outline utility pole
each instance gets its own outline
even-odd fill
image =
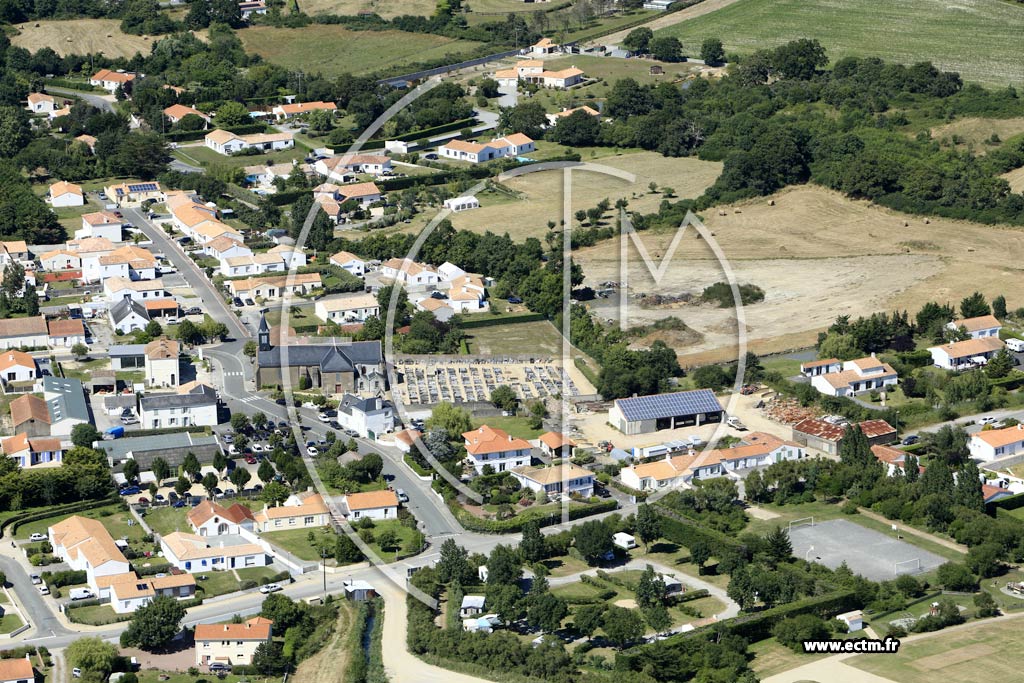
[[[322,565],[324,601],[326,602],[327,595],[326,582],[326,559],[327,553],[326,548],[321,548]]]

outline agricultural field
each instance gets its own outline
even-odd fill
[[[961,683],[983,683],[994,680],[1015,680],[1024,664],[1024,652],[1019,648],[1007,646],[1018,638],[1020,627],[1017,620],[1002,620],[997,622],[983,623],[972,627],[936,632],[909,642],[904,640],[898,653],[883,656],[873,655],[862,655],[845,660],[845,664],[900,683],[930,683],[937,680],[957,681]]]
[[[590,208],[606,197],[613,203],[619,198],[627,198],[630,208],[646,213],[655,211],[664,197],[660,192],[651,192],[648,185],[653,181],[660,187],[672,187],[677,197],[697,197],[712,184],[721,172],[721,164],[690,158],[666,158],[654,152],[635,152],[617,153],[611,149],[581,150],[584,162],[603,165],[634,174],[637,182],[632,183],[604,173],[578,170],[572,173],[573,210]],[[542,238],[548,230],[547,221],[561,221],[563,208],[560,171],[544,171],[510,179],[501,183],[522,198],[510,201],[505,198],[484,205],[479,209],[451,215],[451,220],[455,228],[500,233],[507,232],[517,241],[530,237]],[[538,149],[544,151],[545,142]]]
[[[124,57],[128,58],[133,57],[136,53],[149,54],[153,43],[157,39],[123,33],[120,29],[120,21],[115,19],[76,19],[72,20],[47,20],[13,25],[18,33],[10,38],[14,46],[21,47],[33,52],[43,47],[50,47],[62,57],[68,54],[100,54],[112,58]]]
[[[536,321],[467,329],[469,351],[473,354],[496,355],[518,355],[526,352],[557,357],[561,354],[562,338],[559,332],[550,321]]]
[[[881,5],[871,0],[739,0],[714,12],[657,31],[656,35],[673,35],[681,40],[688,51],[695,52],[705,37],[721,38],[728,52],[750,53],[757,49],[774,47],[798,38],[816,38],[826,48],[832,61],[848,56],[874,56],[907,64],[929,60],[941,69],[959,72],[964,79],[990,85],[1024,84],[1024,70],[1020,62],[1020,36],[1024,26],[1024,6],[999,0],[960,0],[949,3],[937,3],[932,0],[915,0]]]
[[[381,70],[394,66],[421,62],[451,55],[454,62],[464,53],[478,46],[477,42],[456,40],[434,35],[391,31],[352,31],[338,25],[311,25],[298,29],[280,28],[259,26],[247,28],[237,32],[247,51],[257,53],[266,60],[288,68],[320,72],[328,76],[336,76],[342,73],[364,74]]]
[[[1015,265],[1024,257],[1024,233],[1009,228],[938,218],[923,218],[901,214],[812,185],[789,188],[769,198],[751,200],[709,211],[702,218],[722,250],[738,282],[755,284],[765,291],[765,300],[744,308],[748,344],[753,351],[764,354],[808,346],[840,313],[856,317],[882,310],[917,310],[926,300],[955,301],[978,289],[990,298],[1005,292],[1011,309],[1024,304],[1006,284],[1021,273]],[[644,308],[634,299],[629,309],[630,325],[646,324],[673,314],[703,336],[701,341],[680,348],[681,362],[688,366],[735,357],[736,321],[733,309],[678,303]],[[706,286],[725,279],[724,268],[692,228],[682,240],[665,275],[657,285],[639,258],[630,260],[631,294],[657,291],[666,295],[699,294]],[[618,253],[601,244],[577,252],[589,285],[621,278]],[[674,233],[644,233],[641,238],[656,264],[664,257]],[[617,318],[617,302],[614,298],[588,303],[602,318]]]
[[[172,156],[188,164],[204,166],[217,165],[228,167],[239,167],[290,162],[296,159],[301,160],[308,151],[301,143],[297,143],[293,148],[252,155],[222,155],[207,147],[201,142],[185,146],[181,146],[172,151]]]
[[[436,10],[436,3],[431,0],[408,0],[404,2],[395,2],[391,0],[299,0],[297,4],[300,10],[309,15],[325,14],[356,15],[362,12],[372,12],[386,19],[390,19],[398,15],[429,16]]]
[[[1010,185],[1011,191],[1018,193],[1024,192],[1024,168],[1019,168],[1002,175],[1001,177],[1008,181]]]
[[[982,156],[988,149],[995,149],[985,143],[994,135],[1004,141],[1013,136],[1024,133],[1024,117],[1018,117],[1003,119],[966,117],[931,129],[931,138],[956,146],[959,150],[971,151]]]

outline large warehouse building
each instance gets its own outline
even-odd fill
[[[707,388],[699,390],[617,399],[609,411],[609,422],[624,434],[631,435],[639,434],[722,421],[724,412],[713,392]]]

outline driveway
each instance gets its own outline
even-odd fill
[[[113,102],[116,101],[112,95],[87,92],[64,88],[47,86],[45,89],[47,93],[61,95],[78,98],[105,112],[114,112]]]

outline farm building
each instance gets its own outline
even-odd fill
[[[844,424],[838,424],[815,418],[807,418],[793,425],[793,441],[805,446],[833,455],[837,454],[846,428]],[[862,422],[858,425],[867,438],[870,445],[893,443],[896,437],[896,430],[887,421],[877,419]]]
[[[633,435],[688,426],[697,426],[710,422],[722,422],[724,411],[713,392],[708,389],[697,390],[629,398],[617,399],[609,412],[609,422],[624,434]]]

